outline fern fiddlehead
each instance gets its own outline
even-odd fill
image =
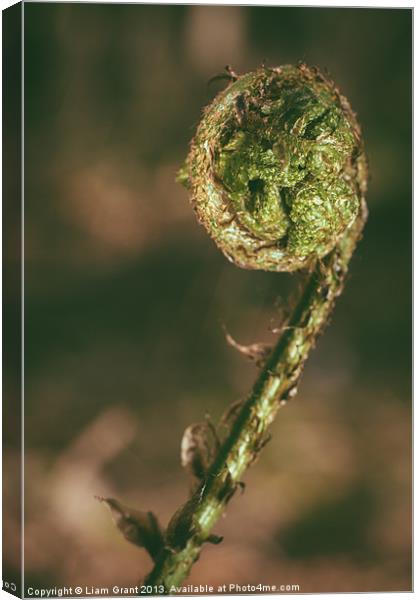
[[[154,568],[144,581],[153,593],[170,593],[187,577],[205,542],[219,543],[220,539],[211,531],[240,484],[243,473],[254,461],[268,439],[268,430],[280,407],[295,395],[304,364],[319,335],[328,321],[336,299],[342,291],[349,263],[367,218],[365,196],[367,185],[367,164],[359,124],[347,100],[330,80],[317,69],[301,64],[274,68],[262,68],[234,79],[205,110],[179,178],[190,191],[192,205],[199,220],[228,259],[242,268],[289,272],[303,269],[308,272],[305,288],[277,343],[266,360],[247,400],[236,411],[227,434],[219,444],[216,432],[211,430],[212,448],[202,426],[188,428],[182,443],[182,463],[194,472],[198,483],[191,497],[175,514],[163,535],[159,529],[160,551],[154,553]]]

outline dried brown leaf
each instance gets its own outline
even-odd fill
[[[218,445],[218,441],[215,429],[211,422],[207,418],[206,422],[195,423],[187,427],[183,435],[181,443],[181,465],[189,472],[200,481],[204,479],[207,471],[214,457]]]
[[[100,502],[104,502],[110,510],[114,521],[117,527],[121,532],[127,541],[141,547],[145,548],[154,561],[164,545],[164,539],[157,519],[152,512],[143,512],[125,506],[115,499],[110,498],[96,497]]]

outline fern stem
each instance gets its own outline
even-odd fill
[[[209,540],[211,532],[239,485],[245,470],[253,463],[268,439],[268,430],[281,405],[295,395],[305,362],[319,335],[328,323],[336,298],[340,295],[348,269],[348,265],[360,236],[367,217],[366,205],[363,200],[357,219],[330,254],[317,262],[309,277],[300,299],[287,325],[257,379],[250,395],[238,414],[205,479],[189,501],[175,513],[166,533],[166,545],[160,554],[153,569],[144,581],[146,585],[159,587],[164,594],[173,593],[188,575],[194,562],[198,560],[203,544]]]

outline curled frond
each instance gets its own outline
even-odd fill
[[[188,158],[179,178],[190,189],[192,202],[198,217],[218,246],[231,261],[244,268],[280,271],[290,271],[308,267],[331,251],[356,219],[366,190],[367,167],[359,125],[347,100],[339,91],[333,82],[321,74],[318,69],[300,65],[274,68],[261,67],[232,81],[205,110],[192,143]]]

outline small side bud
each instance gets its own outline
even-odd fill
[[[218,442],[214,428],[208,420],[205,422],[195,423],[187,427],[183,435],[181,443],[181,463],[182,467],[195,477],[198,481],[202,481],[205,477],[208,469],[214,457]]]
[[[207,539],[206,541],[211,544],[216,545],[220,544],[223,540],[224,539],[223,536],[219,536],[215,534],[210,534]]]
[[[109,508],[115,524],[127,541],[145,549],[154,561],[164,546],[163,536],[157,519],[152,512],[144,512],[129,508],[125,506],[115,499],[110,498],[96,497],[100,502],[104,502]]]

